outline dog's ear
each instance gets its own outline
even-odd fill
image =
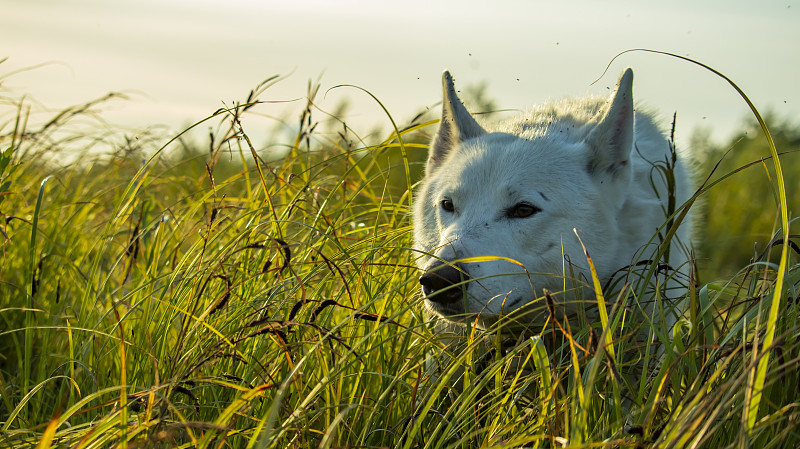
[[[634,130],[634,111],[632,93],[633,71],[628,67],[621,76],[607,112],[601,120],[589,134],[587,140],[590,150],[588,165],[589,172],[595,175],[616,177],[621,172],[630,171],[630,158],[632,150]]]
[[[427,166],[428,173],[440,165],[448,153],[459,143],[486,133],[484,129],[478,124],[459,99],[456,93],[452,77],[449,71],[444,71],[442,76],[443,90],[442,116],[437,133],[434,137],[431,144]]]

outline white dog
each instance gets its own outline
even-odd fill
[[[570,316],[586,305],[597,304],[589,266],[581,244],[585,246],[602,284],[618,279],[617,290],[626,282],[633,284],[642,276],[627,276],[631,270],[658,265],[672,277],[688,270],[689,216],[678,227],[668,252],[663,249],[670,199],[676,210],[690,198],[691,185],[686,168],[651,115],[634,108],[632,93],[633,71],[627,68],[610,100],[585,98],[546,104],[512,121],[485,128],[478,123],[458,99],[450,72],[443,72],[443,112],[438,131],[432,142],[424,179],[414,198],[414,247],[423,254],[417,263],[423,273],[420,279],[427,309],[450,322],[469,320],[485,328],[513,312],[523,314],[528,325],[543,324],[549,311],[544,299],[545,289]],[[665,307],[671,326],[679,313]],[[641,307],[649,316],[658,311],[653,306]]]

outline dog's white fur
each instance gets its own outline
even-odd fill
[[[524,308],[528,322],[544,321],[548,312],[543,296],[545,288],[564,302],[559,304],[572,314],[582,301],[596,302],[586,256],[581,246],[582,240],[603,284],[625,267],[655,257],[660,240],[654,237],[665,222],[669,194],[663,171],[654,167],[667,165],[672,156],[670,144],[651,114],[634,108],[632,92],[633,71],[626,69],[609,101],[588,97],[545,104],[516,119],[492,126],[481,126],[458,99],[450,73],[443,73],[444,97],[442,119],[432,143],[424,177],[414,199],[414,248],[423,254],[418,260],[427,308],[448,321],[470,320],[485,328],[513,311]],[[687,271],[690,219],[686,218],[672,241],[668,264],[670,268]],[[679,157],[673,169],[675,205],[680,206],[690,198],[691,181],[685,165]],[[438,284],[430,280],[439,270],[447,280]],[[459,292],[441,301],[447,290]],[[576,284],[588,287],[574,290]],[[651,306],[645,313],[657,312]]]

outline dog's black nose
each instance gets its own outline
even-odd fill
[[[462,300],[466,291],[467,285],[454,286],[469,278],[467,274],[459,264],[449,265],[437,260],[425,272],[419,279],[421,285],[426,299],[441,304],[450,304]]]

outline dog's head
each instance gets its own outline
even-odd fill
[[[585,277],[587,261],[581,248],[581,240],[589,248],[595,265],[603,277],[613,264],[615,243],[619,238],[615,222],[631,181],[630,162],[633,134],[632,73],[629,68],[622,76],[609,104],[601,101],[568,104],[541,110],[495,132],[488,132],[473,117],[459,100],[449,72],[443,74],[444,97],[442,119],[432,142],[424,180],[415,196],[414,213],[415,248],[423,254],[418,263],[422,271],[420,281],[427,308],[449,320],[475,319],[483,327],[518,309],[546,314],[544,291],[560,292],[573,290]]]

